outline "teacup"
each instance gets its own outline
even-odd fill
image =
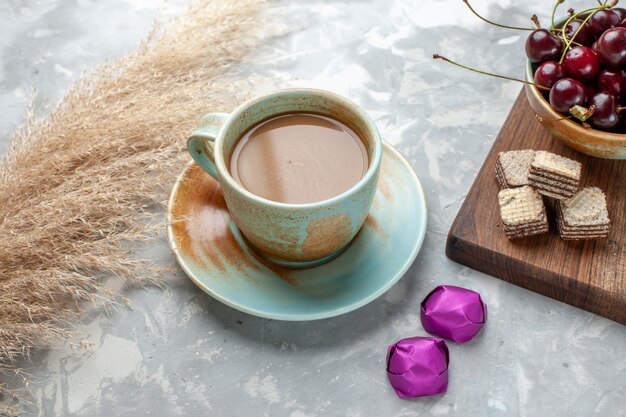
[[[289,267],[308,267],[329,261],[343,252],[363,225],[376,193],[382,154],[382,144],[379,132],[372,119],[354,103],[336,94],[321,90],[309,89],[287,89],[276,91],[244,102],[230,114],[210,113],[202,118],[201,126],[192,133],[187,142],[188,150],[196,162],[209,174],[219,182],[230,214],[236,225],[258,254],[272,262]],[[229,171],[227,162],[240,138],[250,129],[261,122],[273,117],[292,113],[309,113],[329,117],[342,123],[354,131],[365,145],[369,161],[369,166],[363,177],[350,189],[332,198],[318,202],[302,204],[288,204],[265,199],[250,192],[236,181]]]

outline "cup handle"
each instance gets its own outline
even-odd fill
[[[187,141],[187,147],[189,152],[193,158],[200,166],[200,167],[217,180],[217,171],[215,163],[214,150],[214,143],[219,133],[221,127],[229,116],[227,113],[209,113],[203,117],[199,128],[193,131]]]

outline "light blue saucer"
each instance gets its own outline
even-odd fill
[[[218,184],[193,162],[187,166],[176,182],[168,204],[168,240],[180,266],[198,287],[216,299],[236,309],[253,315],[272,319],[298,321],[322,319],[343,314],[359,308],[380,296],[399,280],[411,265],[420,250],[426,231],[427,209],[421,184],[409,164],[394,148],[385,143],[378,191],[366,223],[355,239],[341,255],[326,264],[308,269],[290,269],[272,265],[258,257],[247,245],[229,216]]]

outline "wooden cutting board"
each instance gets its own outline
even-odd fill
[[[450,259],[467,266],[536,292],[595,313],[626,325],[626,161],[613,161],[590,157],[572,150],[551,137],[536,119],[522,90],[513,107],[462,206],[449,232],[445,253]],[[582,185],[597,186],[605,191],[612,227],[608,239],[581,241],[562,241],[558,235],[553,207],[548,207],[550,230],[548,234],[515,240],[507,239],[502,229],[497,201],[499,187],[495,179],[494,166],[498,152],[519,149],[547,150],[579,161],[583,164]]]

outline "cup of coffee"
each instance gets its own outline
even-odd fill
[[[238,228],[257,253],[272,262],[289,267],[309,267],[331,260],[344,250],[362,227],[376,193],[382,154],[381,137],[372,119],[354,103],[333,93],[312,89],[287,89],[273,92],[243,103],[230,114],[214,113],[206,115],[187,141],[188,150],[196,162],[220,183],[229,213]]]

